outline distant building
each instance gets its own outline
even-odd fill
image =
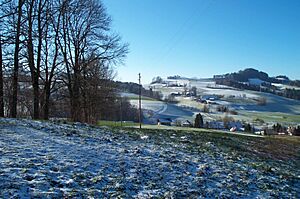
[[[171,92],[170,95],[175,96],[181,96],[181,93],[179,92]]]
[[[219,98],[219,97],[215,95],[203,95],[202,97],[201,95],[201,100],[206,100],[207,101],[208,100],[212,101],[220,99]]]
[[[257,78],[249,78],[248,81],[249,85],[260,86],[264,83],[266,82],[262,80]]]
[[[157,119],[157,125],[164,125],[171,126],[172,120],[169,118],[163,118],[161,119]]]
[[[226,129],[223,121],[209,121],[211,122],[207,122],[206,125],[207,128],[216,129]],[[241,131],[243,128],[243,124],[239,121],[233,121],[235,122],[231,121],[233,122],[228,122],[228,124],[226,125],[228,128],[229,129],[235,129],[235,131]]]
[[[290,81],[288,77],[283,76],[279,76],[275,78],[276,80],[283,84],[288,84]]]
[[[223,79],[227,76],[223,75],[214,75],[213,78],[216,79]]]
[[[207,128],[216,129],[225,129],[224,124],[223,122],[219,121],[211,121],[206,123]]]
[[[233,121],[228,123],[228,127],[231,129],[232,128],[236,128],[237,131],[241,130],[243,128],[243,124],[239,121]]]
[[[167,87],[184,87],[185,85],[186,84],[182,81],[178,80],[169,80],[165,81]]]
[[[192,127],[193,126],[191,122],[189,120],[187,120],[185,121],[181,124],[183,127]]]

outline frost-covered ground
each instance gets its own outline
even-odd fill
[[[104,128],[97,128],[81,124],[58,124],[26,120],[0,119],[0,198],[60,198],[64,197],[77,198],[107,198],[120,196],[122,198],[149,198],[153,197],[178,198],[213,198],[217,197],[244,198],[299,198],[300,192],[299,153],[299,139],[271,138],[256,138],[205,132],[190,132],[166,130],[145,130],[141,131],[130,129],[125,130]]]

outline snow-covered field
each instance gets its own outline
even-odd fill
[[[300,101],[286,98],[272,94],[247,90],[240,90],[226,86],[216,84],[213,80],[207,79],[199,79],[197,80],[190,80],[188,83],[187,80],[175,80],[181,84],[186,84],[188,88],[192,88],[194,85],[197,89],[197,94],[203,96],[218,95],[224,97],[214,101],[218,104],[227,106],[231,110],[237,111],[238,115],[231,115],[237,120],[243,120],[251,123],[255,119],[259,118],[267,122],[273,123],[276,122],[283,123],[286,125],[296,125],[300,123],[299,114],[300,116]],[[192,98],[180,97],[175,97],[179,102],[177,105],[178,114],[175,113],[176,118],[182,120],[189,120],[193,121],[194,115],[203,109],[203,104],[192,100]],[[158,116],[162,117],[166,115],[170,115],[167,111],[167,109],[162,109],[161,106],[163,103],[158,104],[152,101],[150,107],[148,101],[144,101],[142,105],[144,109],[150,110],[156,112],[161,112]],[[216,111],[217,105],[209,105],[211,114],[204,114],[209,117],[203,119],[207,121],[212,120],[217,120],[223,117],[221,113]],[[173,92],[183,92],[183,87],[160,87],[156,86],[156,91],[161,91],[165,97],[166,96]],[[265,105],[258,105],[257,100],[264,99],[267,101]],[[183,111],[182,106],[189,107],[192,114]],[[280,116],[276,118],[264,117],[273,114]],[[256,113],[261,113],[261,117]],[[162,110],[165,110],[165,114]]]
[[[287,85],[281,84],[273,83],[271,84],[279,88],[284,90],[285,89],[291,89],[300,90],[300,87]]]
[[[287,142],[276,139],[267,140],[260,138],[241,137],[232,135],[162,130],[146,130],[140,131],[131,129],[125,130],[118,129],[100,128],[77,123],[73,124],[58,124],[26,120],[0,119],[0,198],[61,198],[65,197],[74,198],[117,198],[142,198],[161,197],[170,198],[213,198],[217,197],[234,198],[238,197],[245,198],[299,198],[300,192],[299,153],[299,140]]]

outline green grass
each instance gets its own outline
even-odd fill
[[[137,126],[140,124],[138,123],[128,121],[124,122],[123,120],[122,124],[120,121],[112,121],[100,120],[102,121],[98,121],[97,124],[99,126],[117,127],[121,127],[122,125],[122,127]]]
[[[200,128],[184,127],[173,126],[159,125],[161,126],[156,125],[152,125],[146,124],[148,125],[142,125],[142,128],[145,129],[163,130],[173,130],[184,131],[188,131],[205,132],[213,132],[224,133],[224,131],[222,131],[211,129],[207,130],[209,129]]]
[[[146,100],[144,101],[156,101],[158,100],[148,97],[142,96],[141,99],[142,101]],[[127,98],[130,100],[139,100],[139,96],[131,96]]]
[[[282,113],[266,112],[244,112],[240,115],[244,115],[251,118],[253,120],[257,119],[261,119],[265,121],[266,122],[271,122],[288,123],[300,123],[300,115],[295,115]]]
[[[254,137],[244,136],[239,133],[231,133],[208,129],[185,128],[179,127],[158,126],[152,125],[144,125],[142,130],[135,129],[134,131],[128,127],[128,132],[135,132],[135,133],[139,132],[144,135],[148,135],[153,138],[151,140],[164,145],[177,143],[182,143],[182,136],[189,138],[186,142],[186,149],[192,152],[200,152],[207,142],[211,142],[218,146],[222,150],[230,152],[243,154],[250,158],[268,160],[282,160],[280,161],[290,160],[295,162],[299,161],[300,143],[300,137],[294,136],[276,136]],[[174,136],[177,138],[175,140],[170,137]]]

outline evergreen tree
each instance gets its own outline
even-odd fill
[[[203,118],[201,114],[199,112],[196,116],[194,126],[196,128],[202,128],[203,126]]]
[[[244,128],[245,128],[245,132],[251,132],[252,130],[251,125],[248,123],[247,123]]]

